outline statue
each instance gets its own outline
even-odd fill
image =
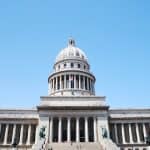
[[[102,134],[103,138],[107,138],[108,136],[106,128],[102,128]]]
[[[39,133],[40,139],[45,138],[45,134],[46,136],[45,131],[46,127],[44,126],[40,128],[40,132]]]
[[[149,145],[150,145],[150,132],[146,138],[146,144]]]

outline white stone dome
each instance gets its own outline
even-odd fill
[[[56,63],[63,60],[70,59],[78,59],[83,60],[87,62],[87,57],[83,51],[75,46],[75,41],[72,39],[70,39],[67,47],[61,50],[59,54],[57,55],[56,59]]]

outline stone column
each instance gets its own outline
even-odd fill
[[[0,125],[0,134],[1,132],[1,123]]]
[[[91,79],[89,79],[89,90],[91,93]]]
[[[94,81],[92,81],[92,91],[94,94]]]
[[[76,142],[79,142],[79,118],[77,116],[76,121]]]
[[[50,82],[52,81],[48,82],[48,94],[52,93],[51,92],[51,87]]]
[[[95,95],[95,84],[94,86],[95,82],[93,82],[93,91]]]
[[[64,75],[64,89],[66,89],[66,75]]]
[[[23,135],[23,124],[21,124],[20,136],[19,145],[22,145]]]
[[[144,137],[144,141],[145,143],[145,139],[147,136],[146,130],[145,123],[143,123],[143,131]]]
[[[56,90],[58,90],[58,77],[56,75]]]
[[[51,79],[51,93],[53,90],[53,79]]]
[[[53,137],[53,117],[51,117],[50,122],[50,135],[49,140],[51,144]]]
[[[53,93],[55,90],[55,79],[53,77],[52,81],[53,79]]]
[[[131,124],[129,124],[129,136],[130,140],[129,138],[131,145],[133,143],[133,139],[131,127]]]
[[[74,89],[78,88],[76,86],[76,75],[74,75]]]
[[[62,88],[62,75],[60,75],[60,91]]]
[[[85,91],[85,76],[83,76],[83,88]]]
[[[85,142],[88,142],[88,136],[89,138],[88,133],[88,117],[85,117]]]
[[[90,82],[91,82],[90,86],[91,84],[91,91],[93,94],[93,84],[92,79]]]
[[[36,132],[35,130],[36,134],[35,137],[36,135],[35,140],[35,144],[37,144],[39,136],[39,127],[40,126],[36,125]]]
[[[124,128],[124,124],[121,124],[122,134],[122,143],[125,144],[126,143],[125,138]]]
[[[8,144],[7,143],[8,131],[9,124],[6,124],[6,128],[4,138],[4,145]]]
[[[61,135],[62,131],[62,120],[60,116],[59,118],[58,131],[58,142],[61,142],[62,137],[62,133]]]
[[[14,124],[13,127],[12,140],[11,144],[13,144],[14,140],[15,140],[16,128],[16,124]]]
[[[31,125],[29,125],[28,128],[28,132],[27,141],[27,145],[30,145],[30,141],[31,131]]]
[[[97,142],[97,134],[96,129],[97,127],[96,122],[96,118],[95,116],[93,120],[94,122],[94,127],[93,125],[94,129],[94,142]]]
[[[71,76],[73,75],[69,74],[69,89],[71,89],[71,83],[72,79]]]
[[[52,91],[54,91],[54,77],[52,80]]]
[[[117,124],[114,124],[115,134],[116,143],[118,144],[118,137],[117,128]]]
[[[79,89],[81,89],[81,76],[79,74]]]
[[[67,141],[70,142],[70,134],[71,132],[70,127],[71,129],[70,123],[70,119],[71,121],[70,117],[68,117],[67,126]]]
[[[51,88],[51,92],[53,87],[52,83],[53,85],[53,80],[51,78],[50,82]]]
[[[136,123],[136,131],[137,139],[137,143],[140,143],[140,139],[138,127],[138,123]]]
[[[87,90],[89,90],[89,77],[87,77]]]

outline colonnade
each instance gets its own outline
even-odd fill
[[[4,123],[0,124],[0,144],[5,145],[11,145],[15,142],[18,145],[27,144],[25,145],[30,145],[35,143],[36,129],[36,125],[34,124],[7,124],[5,123],[3,124]]]
[[[51,78],[49,84],[49,88],[51,91],[52,92],[63,89],[78,89],[87,90],[91,92],[92,93],[94,93],[95,92],[94,87],[94,82],[92,78],[88,76],[84,75],[69,74],[66,74],[62,75],[58,75]]]
[[[95,142],[97,141],[96,128],[96,118],[90,117],[70,117],[51,117],[49,121],[49,140],[50,144],[52,142]]]
[[[117,143],[118,144],[128,144],[139,143],[143,143],[145,142],[145,138],[147,137],[150,132],[150,124],[148,123],[111,123],[110,126],[110,135],[113,141]]]

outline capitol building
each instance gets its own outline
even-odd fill
[[[60,51],[56,58],[53,68],[53,72],[48,76],[48,95],[40,97],[40,102],[35,109],[0,109],[0,150],[10,150],[14,149],[21,150],[148,150],[148,141],[150,137],[150,109],[112,109],[106,102],[106,96],[99,96],[95,95],[95,87],[96,77],[91,72],[91,68],[86,55],[81,49],[76,46],[74,39],[70,39],[66,47]]]

